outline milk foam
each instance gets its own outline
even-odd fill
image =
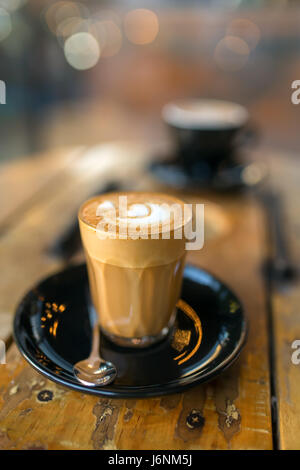
[[[184,234],[185,227],[192,221],[192,212],[187,206],[187,211],[183,201],[172,196],[158,193],[130,193],[111,193],[96,197],[84,203],[79,212],[80,229],[86,250],[92,258],[101,262],[124,267],[139,268],[164,265],[179,259],[184,253],[186,240]],[[120,199],[123,195],[127,197],[127,204],[122,209]],[[179,209],[179,217],[174,210],[174,205]],[[124,221],[126,226],[124,231],[122,225]],[[178,237],[177,228],[182,236]]]
[[[119,226],[125,222],[130,226],[150,226],[156,224],[165,224],[171,221],[171,212],[168,206],[149,202],[129,204],[126,211],[120,215],[119,207],[111,201],[107,200],[100,204],[97,209],[97,215],[109,223],[115,223]]]
[[[103,232],[107,233],[117,231],[118,233],[123,230],[125,225],[129,228],[134,228],[138,227],[144,233],[155,233],[164,232],[169,229],[171,231],[184,226],[191,217],[188,206],[187,208],[182,201],[169,195],[153,193],[138,193],[130,192],[128,193],[112,193],[94,198],[83,205],[80,212],[82,220],[87,224],[97,228],[98,233]]]
[[[200,100],[184,100],[167,104],[163,109],[162,113],[165,121],[171,125],[183,128],[204,129],[217,129],[234,127],[238,127],[244,125],[248,118],[248,112],[244,107],[238,104],[219,100]]]

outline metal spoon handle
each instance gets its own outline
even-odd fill
[[[93,362],[96,360],[97,360],[101,359],[100,352],[100,341],[99,328],[98,323],[95,323],[93,327],[92,342],[92,347],[91,352],[89,358],[90,361]]]

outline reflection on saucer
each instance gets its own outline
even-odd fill
[[[187,330],[179,329],[175,330],[174,335],[171,346],[176,350],[180,352],[186,347],[186,349],[179,355],[174,358],[174,360],[177,360],[179,365],[189,360],[198,350],[201,344],[202,338],[202,327],[201,322],[199,317],[193,308],[184,301],[180,299],[177,304],[177,308],[179,309],[191,319],[193,323],[192,327],[195,338],[193,342],[194,346],[190,344],[192,335],[191,330]]]
[[[247,189],[258,185],[265,179],[267,171],[264,165],[258,162],[252,163],[239,163],[231,162],[226,165],[220,166],[217,171],[211,169],[207,163],[202,161],[196,163],[190,167],[185,167],[174,161],[155,161],[150,166],[150,171],[157,179],[170,187],[177,189],[184,189],[188,190],[193,189],[211,189],[215,191],[226,192]]]

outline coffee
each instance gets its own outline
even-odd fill
[[[174,316],[176,303],[180,294],[185,254],[185,237],[182,229],[191,221],[191,213],[185,211],[183,201],[164,194],[130,192],[128,193],[112,193],[99,196],[84,203],[79,212],[80,230],[86,256],[90,286],[93,303],[99,316],[99,323],[104,332],[113,340],[121,345],[142,346],[150,344],[165,335]],[[127,201],[125,211],[121,206],[125,196]],[[176,206],[177,211],[168,210]]]

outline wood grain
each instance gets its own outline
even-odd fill
[[[271,163],[270,167],[271,171],[270,179],[271,183],[281,194],[284,208],[284,218],[282,227],[286,235],[290,250],[290,254],[295,267],[298,271],[298,278],[288,286],[279,290],[274,289],[272,296],[272,312],[274,328],[275,379],[278,415],[278,432],[279,448],[287,450],[299,450],[300,446],[300,398],[299,394],[300,384],[300,364],[292,363],[292,354],[297,351],[292,348],[293,341],[300,340],[299,306],[300,302],[300,280],[299,276],[300,254],[299,198],[300,194],[299,182],[300,174],[300,166],[298,155],[287,157],[287,155],[274,151],[270,157]],[[300,353],[296,358],[300,359]]]
[[[248,343],[238,362],[220,377],[209,384],[198,386],[184,393],[160,398],[133,400],[101,399],[68,390],[45,379],[24,362],[14,344],[9,350],[6,365],[0,366],[0,448],[7,449],[39,448],[58,449],[272,449],[272,436],[270,410],[270,389],[266,319],[266,301],[260,266],[264,256],[264,226],[262,212],[254,199],[245,196],[238,199],[228,198],[216,199],[230,219],[233,226],[231,233],[212,245],[208,244],[199,252],[190,252],[187,260],[210,270],[227,282],[241,298],[250,321],[250,329]],[[45,247],[62,228],[81,200],[100,178],[105,178],[112,173],[127,178],[129,172],[120,163],[121,156],[107,159],[110,163],[105,171],[100,163],[99,152],[94,149],[89,157],[85,155],[79,163],[63,173],[59,182],[42,194],[39,200],[2,239],[0,249],[0,259],[3,267],[11,266],[0,288],[0,312],[12,313],[19,297],[37,279],[61,265],[59,261],[49,259],[45,253]],[[204,197],[196,193],[188,197],[201,201]],[[133,156],[130,164],[137,166]],[[148,180],[144,187],[155,183]]]
[[[38,197],[38,193],[41,189],[45,190],[45,185],[49,184],[57,178],[63,170],[69,164],[83,151],[83,146],[68,148],[59,148],[54,151],[41,154],[22,159],[17,160],[11,163],[5,163],[0,166],[0,185],[1,189],[0,208],[0,232],[11,223],[13,223],[16,217],[20,217],[23,211],[34,203],[34,199]]]

